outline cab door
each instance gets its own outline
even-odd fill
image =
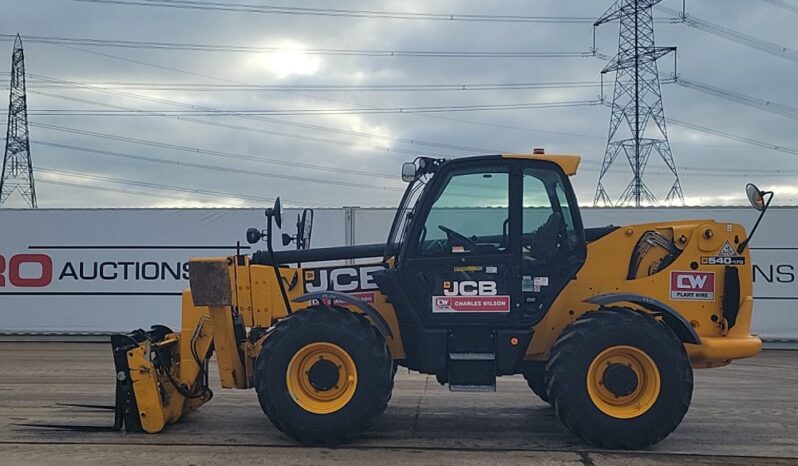
[[[495,157],[445,164],[435,176],[436,180],[417,211],[400,258],[400,279],[407,296],[413,303],[413,309],[426,327],[448,327],[452,325],[474,323],[510,323],[516,320],[522,304],[520,273],[520,217],[521,166],[515,161]]]
[[[526,324],[534,325],[543,318],[553,302],[585,262],[586,248],[581,220],[573,191],[562,170],[530,161],[524,164],[522,174],[522,194],[521,198],[522,212],[520,256],[521,260],[520,275],[522,307],[521,313]]]

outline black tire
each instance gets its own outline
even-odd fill
[[[665,438],[679,425],[690,405],[693,386],[693,372],[687,353],[682,343],[670,329],[652,317],[626,308],[611,308],[586,313],[563,331],[553,346],[552,355],[546,368],[549,395],[558,417],[570,430],[590,444],[601,448],[641,449],[654,444]],[[657,377],[647,377],[659,381],[659,390],[652,391],[645,408],[631,406],[634,414],[627,414],[625,418],[609,414],[596,405],[601,403],[601,397],[592,398],[588,390],[590,383],[589,370],[593,361],[604,361],[600,356],[624,347],[631,348],[633,354],[644,354],[655,364]],[[622,396],[636,397],[637,390],[629,395],[622,395],[637,387],[652,386],[634,376],[630,385],[618,387],[618,378],[608,379],[609,367],[615,366],[615,371],[627,371],[623,364],[610,364],[609,359],[606,364],[595,364],[594,374],[603,372],[601,381],[592,385]]]
[[[547,385],[545,379],[545,371],[546,363],[543,361],[531,361],[524,364],[523,375],[530,389],[544,402],[549,403],[549,398],[547,392]]]
[[[351,440],[370,427],[379,415],[385,410],[393,387],[392,372],[393,362],[384,340],[380,334],[374,331],[366,318],[342,308],[317,306],[290,315],[277,323],[267,337],[256,363],[255,372],[255,386],[261,407],[275,427],[301,443],[320,445],[333,445]],[[311,343],[333,343],[344,350],[354,363],[357,373],[357,380],[353,394],[347,403],[332,413],[318,414],[304,408],[293,398],[286,381],[290,362],[296,353]]]

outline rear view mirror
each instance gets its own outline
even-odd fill
[[[401,175],[402,181],[407,182],[411,182],[415,179],[416,173],[416,165],[412,162],[405,162],[402,166]]]
[[[278,229],[281,228],[282,222],[282,210],[280,198],[278,197],[275,201],[273,208],[269,209],[265,209],[265,215],[274,219],[274,222]]]
[[[275,223],[278,228],[281,228],[282,222],[282,211],[281,202],[279,197],[275,200],[274,209],[273,207],[274,213],[274,217]]]
[[[763,211],[765,207],[764,193],[757,188],[754,184],[749,183],[746,187],[746,194],[751,205],[758,211]]]
[[[298,246],[302,249],[307,249],[310,245],[314,212],[312,209],[304,209],[302,213],[301,218],[298,224],[298,230],[297,232],[299,240]]]
[[[746,185],[746,194],[753,208],[760,212],[759,216],[748,236],[737,248],[737,253],[742,255],[742,253],[750,242],[773,198],[774,194],[772,191],[761,191],[753,184],[750,183]]]

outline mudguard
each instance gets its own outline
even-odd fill
[[[356,307],[362,311],[373,323],[385,338],[392,337],[392,332],[387,322],[379,313],[376,309],[361,299],[340,292],[330,291],[321,291],[308,293],[294,299],[293,301],[299,303],[315,300],[322,301],[328,301],[332,302],[337,300]]]
[[[684,343],[697,344],[701,343],[700,338],[693,327],[676,310],[664,303],[655,299],[645,296],[633,293],[610,293],[601,295],[594,296],[585,300],[585,302],[602,306],[623,302],[633,303],[645,308],[650,311],[661,314],[663,320]]]

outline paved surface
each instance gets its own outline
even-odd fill
[[[280,464],[409,464],[606,464],[798,464],[798,351],[769,351],[752,360],[740,361],[720,369],[696,371],[696,386],[692,407],[676,432],[655,447],[642,452],[614,452],[589,449],[560,425],[551,409],[532,394],[521,377],[500,378],[497,393],[451,393],[430,377],[400,370],[391,403],[375,427],[357,442],[334,449],[300,447],[272,427],[260,410],[254,391],[215,390],[215,399],[160,435],[63,431],[25,427],[20,424],[41,423],[111,426],[113,413],[61,406],[57,403],[113,404],[113,368],[109,345],[68,343],[0,343],[0,464],[128,464],[137,459],[166,465],[239,463],[246,461]],[[219,384],[214,371],[211,380]]]

